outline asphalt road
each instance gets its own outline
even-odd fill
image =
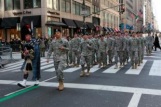
[[[19,69],[23,61],[22,60],[6,65],[4,69],[0,69],[0,107],[60,107],[118,107],[161,107],[161,64],[161,51],[157,50],[159,51],[153,52],[152,56],[145,56],[143,64],[136,70],[132,70],[129,62],[124,68],[118,69],[113,69],[114,65],[109,65],[105,68],[98,68],[98,65],[93,67],[91,70],[91,77],[86,77],[80,78],[79,74],[81,70],[80,68],[73,68],[69,67],[64,70],[65,78],[65,90],[61,92],[56,90],[58,84],[56,79],[52,61],[50,61],[50,64],[46,64],[45,59],[42,58],[41,69],[42,75],[41,82],[39,86],[33,86],[34,82],[30,80],[32,79],[32,73],[30,76],[27,83],[28,87],[24,89],[21,88],[16,85],[18,82],[22,80],[22,73]]]

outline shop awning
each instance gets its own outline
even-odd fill
[[[46,25],[55,26],[68,26],[62,22],[49,21],[47,21]]]
[[[11,18],[3,18],[1,23],[1,27],[4,28],[16,28],[17,27],[17,23],[20,23],[20,17],[11,17],[13,18],[9,17]]]
[[[24,16],[22,19],[21,26],[24,26],[28,24],[31,25],[31,22],[33,22],[33,27],[41,27],[41,16],[39,15],[37,16]]]
[[[76,26],[73,20],[62,18],[62,21],[70,28],[76,28]]]
[[[82,21],[74,20],[75,23],[77,27],[83,29],[84,27],[83,28],[84,23]],[[87,27],[87,23],[85,27],[86,29]]]
[[[0,30],[2,28],[1,24],[2,22],[2,18],[0,18]]]
[[[105,27],[103,27],[103,31],[107,31],[107,28]]]
[[[95,28],[93,23],[87,22],[86,23],[89,29],[94,29]]]

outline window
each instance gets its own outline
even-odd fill
[[[55,10],[60,10],[60,2],[59,1],[61,0],[48,0],[47,3],[47,7],[52,9]]]
[[[5,6],[5,10],[16,10],[20,9],[20,0],[5,0],[4,2]]]
[[[15,9],[20,9],[20,0],[14,0],[14,6],[13,4],[14,8]]]
[[[61,3],[61,11],[65,12],[69,12],[70,14],[71,10],[71,0],[62,0]]]
[[[0,10],[2,10],[2,5],[1,0],[0,1]]]
[[[40,8],[41,6],[41,0],[24,0],[24,9],[36,8]]]
[[[82,8],[83,8],[81,3],[74,1],[73,2],[72,13],[77,15],[81,15]],[[91,11],[89,6],[85,6],[85,10],[87,11],[87,15],[88,15],[92,12],[89,11]]]

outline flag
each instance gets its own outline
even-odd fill
[[[141,17],[143,17],[143,13],[141,9],[140,9],[138,13],[139,17],[143,18]]]
[[[137,15],[135,18],[136,22],[140,19],[139,18]]]

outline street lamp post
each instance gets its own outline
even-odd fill
[[[85,20],[86,16],[85,15],[85,8],[86,10],[85,6],[86,8],[85,4],[85,0],[83,0],[82,12],[83,11],[84,11],[83,20],[83,34],[86,34],[86,28],[85,30],[86,25]]]

